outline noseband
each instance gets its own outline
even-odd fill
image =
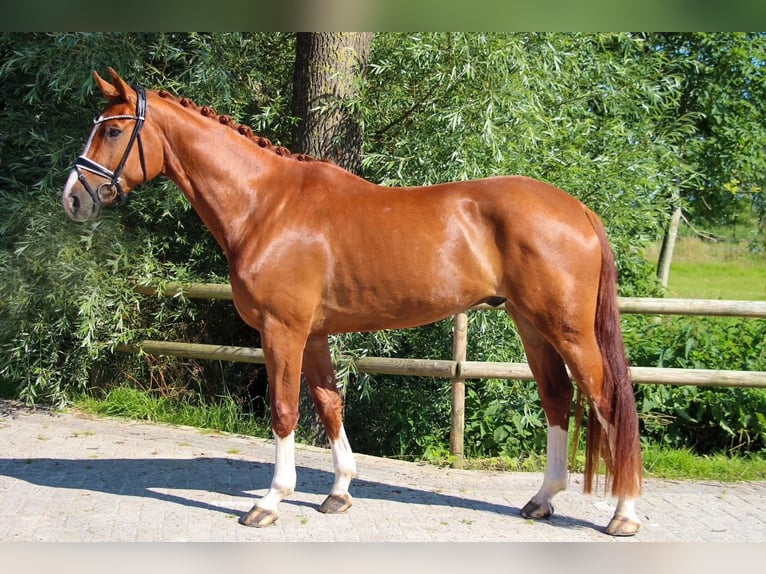
[[[99,117],[94,120],[94,127],[85,148],[83,155],[79,156],[75,162],[74,168],[82,185],[86,189],[96,205],[103,206],[101,191],[110,188],[115,191],[108,196],[104,196],[104,202],[116,197],[116,203],[121,206],[125,203],[127,196],[122,188],[120,180],[122,172],[135,142],[138,142],[139,155],[145,183],[147,179],[147,175],[142,142],[140,134],[146,116],[147,100],[145,91],[143,87],[137,85],[133,87],[137,95],[136,111],[134,115],[118,115],[106,117]],[[124,153],[116,169],[112,171],[98,163],[86,157],[87,151],[99,125],[107,121],[117,119],[129,119],[135,121],[133,130]],[[94,190],[87,181],[83,171],[87,171],[109,180]]]

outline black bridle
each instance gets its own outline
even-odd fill
[[[94,126],[83,153],[75,162],[74,168],[80,182],[98,206],[103,206],[104,202],[115,198],[118,205],[124,204],[127,197],[120,183],[121,174],[135,142],[138,142],[139,155],[144,177],[144,184],[147,180],[147,174],[143,148],[140,132],[145,121],[147,104],[146,92],[143,87],[137,85],[133,87],[137,95],[136,111],[134,115],[118,115],[106,117],[99,117],[94,120]],[[133,130],[124,153],[117,167],[112,171],[85,156],[99,125],[107,121],[117,119],[129,119],[135,121]],[[91,187],[82,171],[87,171],[109,180],[101,185],[95,190]],[[102,190],[114,190],[108,195],[102,195]]]

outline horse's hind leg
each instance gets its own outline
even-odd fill
[[[509,304],[508,309],[516,324],[526,352],[528,363],[536,380],[548,425],[546,470],[541,488],[522,509],[521,514],[526,518],[548,518],[553,512],[552,497],[566,488],[567,478],[567,460],[569,416],[574,389],[566,370],[565,364],[557,351],[528,320],[513,311]]]
[[[582,336],[579,341],[574,341],[562,346],[562,353],[567,356],[567,362],[577,383],[590,402],[593,415],[601,422],[597,427],[588,424],[588,441],[594,442],[586,448],[586,458],[593,457],[597,463],[599,452],[608,448],[610,460],[606,462],[614,476],[632,464],[634,474],[640,472],[640,448],[636,432],[634,444],[629,452],[621,453],[617,445],[618,432],[629,433],[634,429],[620,429],[615,423],[615,408],[605,394],[605,372],[602,358],[595,337]],[[638,532],[641,522],[635,510],[635,500],[638,494],[638,488],[628,483],[628,487],[614,493],[618,498],[614,515],[606,529],[607,533],[614,536],[632,536]],[[589,492],[592,479],[588,475],[586,462],[585,492]],[[640,484],[640,477],[630,477],[635,484]],[[602,433],[607,443],[602,447],[600,443]],[[635,411],[635,406],[632,402],[627,408]],[[623,482],[629,482],[628,478],[623,478]],[[632,393],[632,389],[625,392]],[[590,464],[595,467],[595,462]]]
[[[343,513],[351,507],[352,501],[349,491],[350,482],[356,474],[356,466],[352,452],[342,424],[342,400],[338,390],[327,336],[310,337],[305,348],[303,363],[303,372],[318,413],[330,442],[335,475],[335,480],[331,492],[320,507],[320,511],[326,513]]]

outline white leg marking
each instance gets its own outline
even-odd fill
[[[539,491],[532,499],[535,503],[542,505],[549,504],[554,495],[566,488],[567,478],[567,467],[568,433],[560,427],[548,425],[547,438],[547,460],[545,473],[543,483]]]
[[[614,517],[619,518],[626,518],[637,523],[641,523],[635,508],[635,498],[620,498],[617,503]]]
[[[275,433],[276,449],[276,458],[273,478],[270,489],[263,498],[258,501],[257,506],[258,508],[275,512],[280,501],[294,492],[297,479],[295,465],[295,443],[294,432],[292,432],[284,438],[280,438]]]
[[[341,425],[340,433],[338,439],[331,443],[331,448],[335,477],[335,481],[330,494],[343,496],[348,495],[349,486],[352,479],[356,474],[356,466],[353,454],[344,429]]]
[[[634,535],[639,531],[641,523],[635,510],[635,502],[634,498],[623,498],[618,500],[614,515],[607,527],[606,533],[615,536],[630,536]]]

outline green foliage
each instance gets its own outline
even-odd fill
[[[450,383],[444,380],[404,377],[376,377],[365,396],[352,391],[347,392],[344,422],[353,450],[380,456],[394,456],[413,459],[419,458],[428,450],[443,448],[449,441],[450,399]]]
[[[332,338],[334,357],[346,357],[338,376],[346,391],[345,424],[353,446],[365,452],[380,454],[387,452],[404,457],[418,457],[430,452],[434,457],[449,444],[450,402],[450,382],[413,377],[372,377],[355,373],[352,359],[370,356],[450,359],[452,351],[452,320],[446,320],[426,327],[373,333],[358,333],[339,335]],[[467,454],[471,456],[494,456],[500,454],[522,458],[545,444],[545,421],[534,384],[508,381],[469,381],[467,385],[465,441]],[[524,352],[519,338],[506,312],[469,312],[468,360],[524,362]]]
[[[688,447],[698,453],[709,454],[723,449],[733,452],[758,452],[766,449],[766,389],[712,388],[689,386],[641,385],[638,391],[637,400],[643,428],[642,433],[644,440],[672,447]],[[672,318],[634,317],[624,317],[624,333],[632,364],[642,366],[762,371],[766,370],[766,350],[762,344],[766,333],[766,320],[704,317]]]
[[[476,458],[495,456],[503,456],[522,459],[527,457],[531,454],[545,452],[547,429],[546,421],[534,382],[483,380],[467,382],[466,392],[465,455]]]
[[[681,79],[680,96],[677,100],[677,114],[693,116],[695,136],[679,146],[680,160],[690,165],[697,175],[694,179],[682,182],[680,190],[686,206],[696,220],[724,224],[730,224],[754,211],[764,218],[763,166],[766,159],[766,124],[763,103],[766,97],[766,36],[762,33],[683,33],[650,35],[650,42],[658,52],[666,54],[670,66]]]
[[[13,251],[0,251],[0,269],[4,278],[0,285],[0,377],[3,388],[13,388],[25,401],[60,404],[65,400],[66,388],[83,389],[89,383],[91,366],[109,346],[115,344],[126,327],[125,321],[131,314],[130,292],[123,283],[113,280],[123,268],[126,256],[120,245],[112,243],[108,236],[88,229],[81,235],[60,224],[60,214],[53,214],[48,210],[33,211],[33,204],[21,201],[11,194],[1,193],[5,206],[14,208],[13,218],[24,222],[25,229],[14,245]],[[98,264],[92,260],[88,265],[86,253],[99,258]]]

